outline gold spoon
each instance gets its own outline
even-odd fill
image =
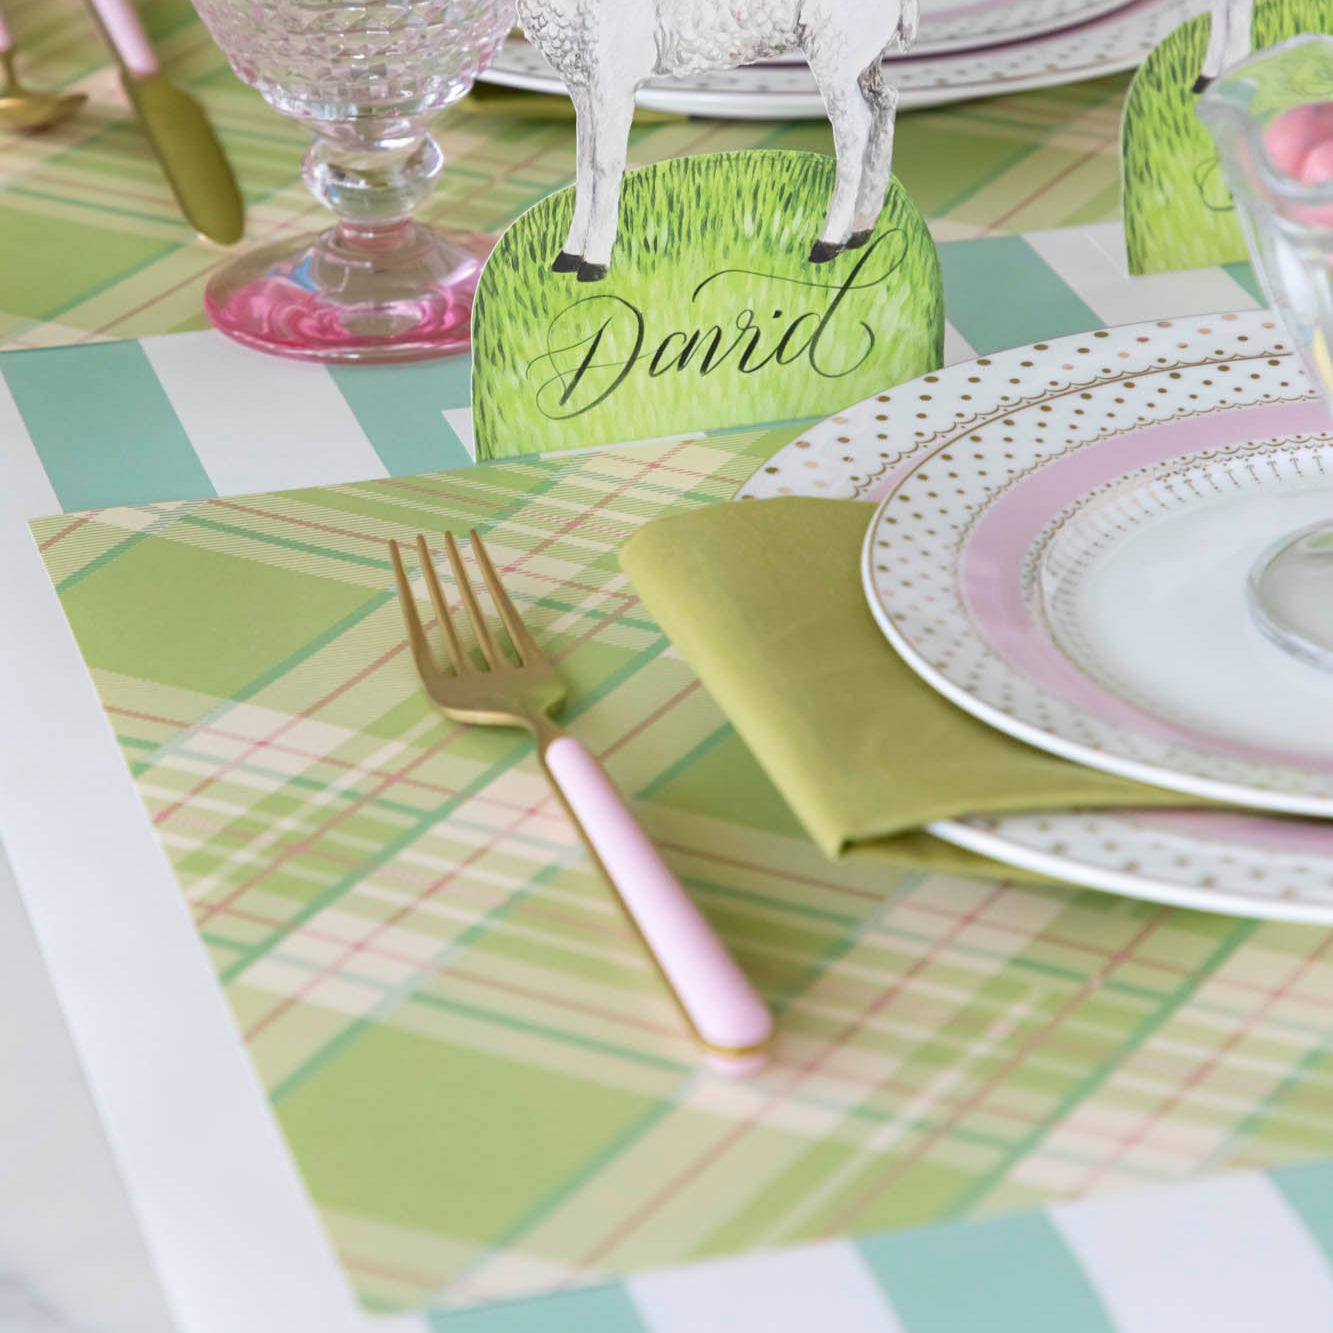
[[[15,72],[13,43],[1,12],[0,14],[0,130],[23,132],[49,127],[71,115],[87,98],[82,93],[56,94],[37,91],[22,87]]]

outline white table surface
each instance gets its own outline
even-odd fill
[[[152,1271],[126,1193],[101,1130],[67,1030],[42,962],[7,861],[0,855],[0,1014],[0,1218],[0,1333],[49,1333],[77,1329],[81,1333],[170,1333],[174,1324]]]

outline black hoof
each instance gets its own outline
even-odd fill
[[[840,244],[836,244],[818,240],[813,247],[809,257],[812,264],[823,264],[829,262],[838,256],[846,246]]]
[[[552,265],[552,271],[559,273],[577,272],[582,262],[581,256],[564,251],[562,251],[556,258]]]
[[[577,274],[577,280],[582,283],[600,282],[607,277],[610,268],[605,264],[593,264],[585,262],[581,262],[578,267]]]
[[[873,233],[873,229],[865,229],[853,233],[850,237],[846,245],[846,249],[851,250],[856,250],[864,247],[869,241]]]
[[[1195,94],[1201,94],[1210,86],[1213,81],[1210,77],[1200,74],[1193,85],[1192,92]]]

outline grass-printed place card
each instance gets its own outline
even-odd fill
[[[510,457],[828,415],[883,389],[940,367],[945,313],[938,257],[924,221],[895,179],[875,229],[825,263],[811,260],[834,184],[835,163],[820,155],[766,150],[675,159],[640,169],[625,177],[618,241],[608,273],[594,282],[554,269],[576,205],[572,189],[549,197],[523,216],[500,240],[481,277],[474,309],[474,421],[478,458]]]
[[[1123,208],[1128,265],[1132,275],[1245,262],[1249,256],[1214,141],[1197,114],[1196,82],[1201,74],[1210,36],[1210,14],[1204,13],[1190,19],[1159,44],[1135,75],[1127,98],[1122,129]],[[1302,33],[1333,33],[1333,0],[1256,0],[1250,44],[1255,52]],[[1327,99],[1332,91],[1326,84],[1309,88],[1310,101]]]

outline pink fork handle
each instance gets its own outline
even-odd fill
[[[0,56],[9,53],[12,49],[13,43],[3,10],[0,10]]]
[[[159,63],[139,15],[132,0],[88,0],[106,32],[121,64],[133,75],[140,78],[146,78],[158,73]]]
[[[545,748],[545,763],[691,1022],[719,1066],[730,1072],[748,1072],[763,1065],[773,1026],[771,1014],[737,964],[634,819],[597,760],[575,739],[560,735]]]

